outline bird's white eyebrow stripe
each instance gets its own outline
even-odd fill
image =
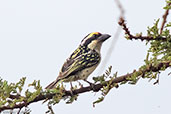
[[[98,35],[98,36],[102,34],[98,32],[93,32],[89,34],[85,37],[84,38],[81,42],[81,45],[87,45],[88,44],[93,40],[97,39],[96,35]]]
[[[83,43],[87,40],[86,39],[90,38],[87,36],[91,35],[89,34],[83,38],[81,42],[81,44],[85,44]]]
[[[84,45],[90,44],[89,43],[93,40],[97,38],[93,37],[88,38],[90,37],[88,37],[86,38],[85,38],[81,44]]]

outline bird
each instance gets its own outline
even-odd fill
[[[70,83],[74,81],[83,80],[91,84],[89,81],[87,81],[88,76],[96,69],[99,64],[101,60],[101,52],[100,54],[101,47],[104,41],[105,41],[112,36],[108,34],[103,34],[99,32],[94,32],[90,33],[82,39],[81,43],[78,47],[69,57],[64,63],[62,67],[56,80],[49,84],[45,89],[53,89],[56,87],[57,83],[61,81],[64,82],[70,82]],[[72,84],[71,85],[72,87]]]

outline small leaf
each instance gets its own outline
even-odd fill
[[[94,101],[93,103],[93,107],[95,107],[95,104],[102,102],[104,99],[103,95],[102,97],[99,97],[98,100]]]

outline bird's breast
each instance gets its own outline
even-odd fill
[[[93,66],[82,70],[73,75],[69,76],[68,78],[63,80],[63,82],[70,82],[74,81],[87,79],[88,76],[95,70],[98,65],[99,64]]]

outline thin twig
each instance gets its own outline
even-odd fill
[[[16,113],[19,114],[20,114],[20,112],[22,108],[19,108],[18,112]]]
[[[169,14],[169,9],[167,9],[164,14],[163,17],[163,19],[160,30],[160,33],[161,35],[164,28],[164,26],[167,21],[167,17]],[[171,4],[170,2],[168,5],[169,7]]]
[[[103,70],[106,66],[111,57],[111,55],[115,47],[117,41],[118,41],[120,33],[121,33],[121,28],[122,27],[118,26],[116,31],[113,36],[113,38],[111,42],[111,45],[109,47],[109,49],[108,49],[103,61],[98,73],[98,74],[102,74],[100,73],[104,71]],[[124,11],[125,13],[124,9],[119,0],[115,0],[115,2],[118,7],[120,11],[120,19],[121,17],[124,18]]]
[[[131,34],[127,26],[126,25],[125,20],[121,17],[119,22],[118,23],[123,29],[124,30],[126,35],[128,35],[128,37],[127,38],[131,40],[133,39],[138,40],[138,39],[142,41],[145,40],[149,41],[152,40],[159,40],[166,41],[167,39],[163,37],[159,36],[155,38],[148,36],[142,36],[141,34],[137,36]]]
[[[120,17],[124,17],[125,11],[122,5],[119,0],[115,0],[116,3],[120,11]]]

